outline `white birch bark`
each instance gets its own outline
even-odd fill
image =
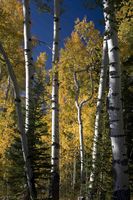
[[[53,33],[53,41],[52,58],[53,68],[55,68],[55,71],[53,75],[52,86],[52,140],[51,159],[51,163],[52,167],[51,170],[52,176],[52,180],[51,195],[53,200],[58,200],[59,198],[59,112],[58,93],[59,87],[58,80],[58,76],[57,67],[59,56],[59,36],[60,22],[59,24],[60,18],[60,0],[54,0],[54,14]]]
[[[34,200],[34,196],[32,180],[32,170],[30,162],[29,153],[27,138],[26,133],[25,135],[24,123],[22,111],[21,104],[21,100],[20,96],[19,89],[15,74],[14,73],[13,68],[3,47],[1,43],[0,44],[0,51],[3,56],[4,59],[7,65],[8,72],[11,80],[13,84],[15,95],[15,101],[16,109],[18,124],[18,128],[20,133],[21,139],[22,149],[24,162],[25,164],[25,170],[27,178],[27,182],[30,195],[30,199],[33,200]]]
[[[98,140],[101,129],[100,124],[101,126],[101,113],[103,104],[105,88],[106,86],[106,80],[108,64],[108,54],[107,45],[106,36],[104,36],[103,45],[102,60],[100,76],[99,86],[98,90],[97,107],[95,121],[94,139],[93,140],[92,157],[92,167],[90,175],[89,183],[89,187],[90,191],[93,190],[94,182],[96,177],[95,176],[96,164],[97,158],[98,144]]]
[[[129,188],[128,171],[128,162],[126,146],[125,135],[123,127],[123,118],[122,107],[121,86],[121,77],[120,60],[119,56],[118,39],[116,29],[115,19],[113,5],[114,1],[107,0],[103,0],[104,13],[104,17],[107,30],[107,42],[108,46],[109,64],[109,89],[108,98],[109,104],[108,108],[110,127],[110,133],[112,149],[113,160],[114,180],[114,188],[113,199],[122,200],[129,200],[130,198]]]

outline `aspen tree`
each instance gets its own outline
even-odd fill
[[[108,64],[108,54],[107,45],[106,36],[104,36],[103,45],[103,51],[102,62],[100,76],[99,86],[98,90],[97,107],[95,121],[94,139],[93,140],[92,157],[92,170],[90,174],[89,186],[90,192],[93,196],[93,192],[94,182],[96,177],[95,176],[96,165],[98,145],[98,140],[101,129],[100,125],[101,119],[101,113],[103,104],[105,88],[106,84],[106,80]]]
[[[116,24],[114,12],[114,1],[110,0],[103,0],[103,7],[105,23],[107,36],[108,53],[109,57],[109,83],[108,104],[109,121],[110,125],[110,132],[112,151],[113,159],[114,181],[114,186],[113,199],[122,200],[129,200],[130,198],[129,186],[128,173],[128,162],[126,146],[125,135],[123,127],[123,118],[122,107],[121,86],[121,72],[119,54],[118,40],[116,28]]]
[[[52,58],[53,68],[55,68],[52,81],[52,140],[51,159],[52,169],[51,167],[52,180],[51,195],[53,200],[58,200],[59,198],[59,156],[59,112],[58,93],[59,86],[58,79],[58,75],[57,68],[59,56],[59,36],[60,22],[59,24],[60,18],[60,0],[54,0],[54,14],[53,33],[53,39]]]
[[[92,75],[90,71],[91,87],[92,92],[90,96],[91,97],[87,97],[89,98],[82,100],[80,103],[79,101],[80,87],[79,82],[77,78],[77,73],[86,72],[88,73],[88,69],[82,69],[84,70],[79,70],[75,72],[74,73],[74,82],[76,90],[75,100],[75,104],[77,109],[77,115],[79,127],[79,133],[80,149],[80,167],[81,181],[81,185],[84,181],[84,161],[85,163],[84,158],[84,146],[83,131],[83,127],[82,112],[83,106],[87,104],[85,103],[89,103],[87,102],[92,98],[93,94],[93,88]]]
[[[26,75],[25,80],[26,87],[25,85],[26,95],[25,99],[26,97],[25,105],[26,109],[25,123],[25,129],[26,135],[29,130],[30,126],[31,114],[31,106],[32,98],[31,94],[33,78],[33,65],[32,50],[31,41],[32,43],[30,29],[31,24],[30,13],[30,9],[29,5],[30,1],[28,0],[23,0],[23,8],[24,26],[24,48],[25,66],[25,71]]]
[[[3,47],[1,43],[0,44],[0,51],[3,56],[4,60],[5,60],[7,67],[10,78],[12,81],[14,89],[15,95],[15,99],[16,109],[18,120],[18,128],[20,132],[22,147],[23,156],[25,164],[25,169],[27,178],[27,182],[30,195],[30,199],[33,200],[34,200],[34,186],[32,182],[32,170],[30,161],[29,152],[27,137],[25,133],[24,125],[23,114],[22,115],[21,100],[19,90],[19,89],[16,77],[14,73],[13,68]]]
[[[30,132],[32,120],[32,106],[33,102],[32,99],[32,87],[34,75],[33,66],[32,50],[32,46],[31,41],[32,43],[31,36],[31,27],[30,10],[29,3],[30,5],[30,0],[23,0],[23,8],[24,26],[24,49],[25,67],[25,89],[26,93],[25,100],[25,135],[26,133],[28,138],[28,134],[32,134]],[[32,168],[31,169],[31,176],[29,182],[30,180],[30,191],[31,199],[34,199],[36,196],[35,185],[34,180],[34,176]]]
[[[75,99],[75,103],[77,110],[77,114],[79,129],[79,135],[80,151],[80,198],[79,196],[80,200],[82,195],[83,197],[83,190],[82,185],[85,181],[84,173],[85,173],[84,167],[85,161],[84,143],[83,127],[82,112],[83,106],[87,104],[91,99],[93,95],[93,86],[92,73],[90,69],[90,73],[91,89],[91,93],[90,97],[87,98],[82,100],[83,101],[79,102],[79,98],[81,86],[80,87],[79,81],[77,77],[77,74],[80,73],[85,72],[89,73],[88,70],[89,70],[87,66],[87,69],[77,70],[79,71],[74,72],[74,82],[76,90]]]

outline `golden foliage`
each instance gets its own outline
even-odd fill
[[[12,0],[1,0],[0,3],[0,40],[2,43],[4,47],[5,51],[6,51],[11,63],[12,63],[15,73],[21,86],[24,85],[24,67],[23,52],[22,48],[23,38],[23,22],[22,7],[22,3],[21,5],[20,1]],[[6,67],[5,67],[4,63],[0,61],[1,63],[2,73],[7,77]],[[1,58],[1,54],[0,56]]]
[[[75,88],[73,74],[76,71],[88,68],[88,69],[92,68],[93,78],[95,83],[94,88],[94,94],[92,99],[83,107],[82,114],[84,137],[85,148],[86,152],[89,152],[92,144],[92,138],[94,130],[94,123],[95,111],[96,107],[95,103],[97,87],[97,76],[96,76],[98,68],[99,58],[101,58],[101,42],[102,40],[98,31],[94,29],[94,25],[92,22],[88,22],[84,18],[83,21],[77,21],[75,27],[74,31],[72,33],[70,38],[68,38],[65,44],[65,48],[61,50],[61,54],[59,64],[59,78],[60,86],[59,97],[60,109],[59,107],[60,113],[60,130],[61,152],[61,162],[60,164],[63,169],[61,176],[65,176],[64,168],[65,164],[69,168],[73,161],[75,154],[79,154],[79,130],[77,116],[77,110],[75,104]],[[80,91],[79,100],[80,102],[85,99],[91,95],[91,81],[86,71],[78,75],[78,78],[81,89]]]
[[[129,57],[133,56],[133,50],[132,52],[133,42],[133,25],[132,27],[133,21],[133,9],[132,11],[133,6],[133,2],[130,0],[126,1],[124,1],[123,5],[119,11],[117,13],[117,20],[119,24],[119,27],[118,34],[120,45],[121,59],[122,61],[126,61]]]

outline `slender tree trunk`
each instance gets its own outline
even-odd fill
[[[73,173],[72,182],[73,192],[75,190],[76,178],[76,155],[74,153],[73,166]]]
[[[7,65],[8,72],[11,80],[13,84],[15,95],[15,100],[16,110],[18,122],[18,128],[20,133],[21,139],[22,149],[24,162],[25,164],[25,169],[27,180],[28,187],[30,195],[30,199],[33,200],[34,200],[34,193],[32,181],[32,170],[30,162],[29,151],[28,146],[27,137],[25,133],[24,124],[23,116],[22,112],[21,101],[19,90],[19,89],[15,74],[14,73],[13,68],[3,47],[1,43],[0,44],[0,51],[3,56],[4,59]]]
[[[124,129],[123,128],[123,118],[122,107],[121,86],[121,76],[120,61],[119,56],[118,39],[116,29],[116,23],[114,14],[113,3],[114,1],[107,0],[103,0],[104,14],[105,22],[107,29],[107,42],[108,46],[109,64],[109,89],[108,98],[109,104],[108,108],[110,127],[110,133],[112,149],[113,159],[114,181],[114,188],[113,199],[122,200],[129,200],[130,198],[129,186],[128,173],[128,162],[126,145]]]
[[[84,171],[84,148],[83,133],[83,129],[82,114],[82,109],[83,103],[84,101],[80,103],[79,102],[79,97],[80,89],[79,82],[77,78],[77,72],[74,72],[74,81],[76,89],[75,102],[75,103],[77,110],[77,116],[79,128],[79,135],[80,151],[80,180],[81,186],[80,190],[82,190],[83,177]],[[82,191],[79,192],[82,193]]]
[[[92,169],[90,174],[89,187],[90,192],[93,197],[93,195],[94,183],[96,178],[95,174],[96,168],[97,155],[98,147],[98,139],[100,134],[101,128],[101,122],[102,108],[104,99],[104,95],[106,84],[107,71],[108,65],[108,53],[106,37],[104,35],[103,47],[103,51],[102,62],[100,76],[99,86],[98,93],[97,106],[95,122],[94,138],[93,142],[92,157]]]
[[[76,104],[77,109],[78,113],[78,118],[79,130],[79,134],[80,148],[80,171],[81,181],[81,185],[84,181],[84,147],[83,132],[83,127],[82,116],[82,112],[81,114],[82,110],[82,107],[81,106]]]
[[[52,148],[51,161],[52,167],[51,169],[52,179],[51,195],[53,200],[59,200],[59,159],[59,112],[58,93],[59,88],[58,77],[57,67],[59,56],[59,32],[60,26],[59,22],[60,18],[60,0],[54,0],[54,16],[53,39],[53,43],[52,58],[53,68],[55,68],[55,71],[53,75],[52,86]]]
[[[30,0],[23,0],[23,7],[24,25],[24,48],[25,66],[25,71],[26,75],[25,80],[26,97],[25,104],[26,111],[25,118],[25,133],[27,134],[29,130],[30,126],[31,116],[32,93],[31,95],[32,91],[33,76],[34,72],[33,71],[33,63],[32,52],[32,48],[31,41],[32,43],[31,36],[31,31],[30,29],[31,25],[30,12],[30,8],[29,6]]]
[[[88,103],[91,98],[92,98],[93,94],[93,86],[92,73],[90,69],[90,74],[91,88],[92,92],[90,96],[90,97],[86,98],[88,99],[82,100],[79,104],[79,100],[80,88],[81,90],[78,79],[77,78],[77,73],[87,72],[88,74],[88,68],[85,69],[82,69],[78,71],[74,72],[74,83],[76,88],[75,103],[77,110],[77,115],[79,127],[79,133],[80,149],[80,182],[81,180],[80,185],[81,183],[80,188],[80,197],[77,198],[80,199],[85,198],[82,195],[83,191],[82,190],[82,184],[83,184],[85,180],[84,173],[85,173],[84,168],[84,162],[85,162],[84,158],[85,154],[84,149],[84,145],[83,130],[83,126],[82,113],[82,109],[85,104]]]
[[[26,73],[25,80],[25,89],[26,93],[25,100],[25,134],[27,134],[27,138],[30,133],[31,135],[32,125],[32,111],[33,105],[32,90],[34,75],[33,65],[32,50],[32,46],[31,41],[32,43],[31,36],[31,28],[30,9],[30,0],[23,0],[23,8],[24,26],[24,49],[25,67],[25,75]],[[31,187],[30,192],[34,200],[36,197],[36,192],[34,179],[34,175],[32,167],[31,168],[31,174],[30,181]],[[29,153],[30,155],[30,152]]]

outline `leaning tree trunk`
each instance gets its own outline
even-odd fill
[[[32,88],[34,76],[33,65],[32,50],[32,46],[31,41],[32,43],[31,36],[31,27],[30,12],[30,8],[29,6],[30,0],[23,0],[23,7],[24,25],[24,48],[25,66],[25,71],[26,75],[25,80],[25,89],[26,93],[25,98],[25,134],[27,134],[27,138],[30,133],[31,135],[32,126],[31,128],[32,122],[32,109],[33,105],[32,94]],[[35,187],[33,170],[31,168],[31,176],[29,182],[30,180],[31,189],[30,193],[32,194],[32,198],[36,198],[36,192]]]
[[[116,23],[114,13],[114,9],[112,1],[108,0],[103,0],[104,14],[105,22],[107,29],[107,42],[108,46],[109,64],[109,83],[108,104],[108,108],[110,127],[110,133],[112,149],[113,159],[114,181],[114,186],[113,199],[122,200],[129,200],[130,198],[129,186],[128,175],[128,162],[126,146],[125,135],[123,128],[123,118],[122,107],[121,86],[121,76],[120,61],[119,56],[118,39],[116,29]]]
[[[8,72],[11,80],[13,84],[15,94],[15,98],[16,110],[18,122],[18,128],[20,133],[21,139],[22,149],[24,162],[25,164],[25,170],[27,179],[27,183],[30,195],[30,199],[33,200],[34,200],[34,188],[32,182],[32,170],[30,162],[29,151],[28,146],[27,137],[25,133],[24,124],[23,116],[22,112],[21,101],[19,90],[19,89],[15,74],[13,70],[13,68],[3,47],[1,43],[0,44],[0,51],[3,56],[4,59],[7,65]]]
[[[104,36],[103,47],[102,63],[101,68],[100,77],[98,93],[97,104],[96,116],[95,121],[95,127],[94,136],[92,152],[92,167],[90,175],[89,184],[90,195],[93,196],[94,190],[94,184],[96,177],[96,168],[98,145],[98,141],[101,129],[101,123],[102,109],[104,98],[106,83],[107,72],[108,64],[108,54],[107,43],[106,36]],[[91,198],[93,198],[92,196]]]
[[[59,200],[59,158],[59,111],[58,94],[59,86],[58,79],[58,75],[57,68],[59,57],[59,32],[60,26],[59,22],[60,18],[60,1],[58,0],[54,0],[54,15],[53,40],[52,59],[52,60],[54,71],[52,83],[52,144],[51,163],[52,166],[51,171],[52,178],[51,181],[51,196],[53,200]]]

